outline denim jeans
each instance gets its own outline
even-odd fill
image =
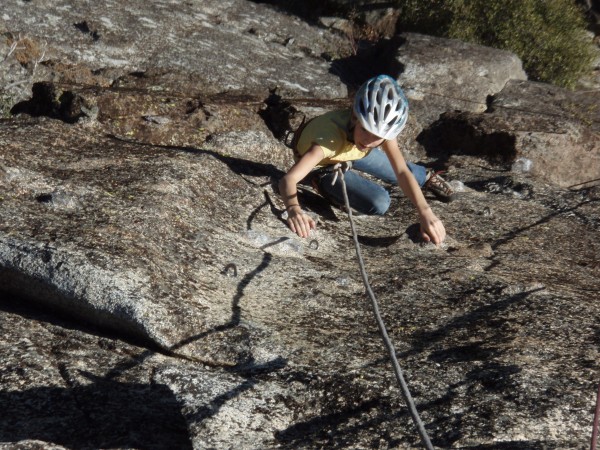
[[[388,191],[382,186],[359,175],[357,171],[364,172],[389,183],[396,183],[397,179],[386,154],[377,147],[371,151],[368,156],[359,160],[353,161],[353,170],[346,172],[345,179],[349,202],[352,208],[361,213],[371,215],[384,215],[390,205],[390,197]],[[330,201],[338,205],[345,205],[341,183],[339,179],[332,187],[331,183],[335,173],[328,172],[317,176],[317,181],[320,192]],[[425,167],[408,162],[408,167],[419,185],[424,186],[426,179],[426,171]]]

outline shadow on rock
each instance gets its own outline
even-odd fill
[[[364,245],[369,247],[386,248],[394,244],[402,237],[401,235],[391,236],[380,236],[376,237],[370,236],[363,236],[359,235],[358,240],[361,245]]]
[[[0,425],[0,442],[16,442],[24,440],[39,440],[73,448],[142,448],[165,449],[169,448],[188,449],[192,448],[184,418],[181,413],[182,406],[167,386],[155,384],[140,384],[100,380],[88,385],[69,388],[49,387],[39,387],[17,392],[0,392],[0,407],[5,413]]]
[[[227,165],[235,174],[242,176],[263,176],[265,175],[277,178],[283,177],[284,173],[274,165],[223,155],[217,152],[193,147],[175,146],[170,146],[154,144],[125,139],[116,135],[108,134],[107,137],[120,142],[147,147],[162,149],[166,151],[172,151],[211,156]]]
[[[480,331],[484,329],[489,333],[491,329],[495,339],[487,339],[498,344],[504,340],[508,340],[512,338],[499,329],[494,332],[494,324],[499,325],[493,321],[499,314],[514,305],[525,301],[531,295],[544,289],[537,288],[488,304],[479,307],[453,319],[436,329],[417,332],[413,335],[413,342],[418,343],[413,348],[398,357],[405,357],[419,353],[427,347],[432,347],[438,342],[454,334],[468,333],[470,335],[478,335]],[[473,287],[471,291],[463,291],[453,298],[448,298],[449,302],[459,304],[470,295],[477,293],[477,287]],[[487,289],[489,295],[493,297],[501,295],[497,287],[492,286]],[[481,350],[481,355],[488,357],[497,355],[491,349]],[[433,354],[439,358],[439,351]]]
[[[477,367],[469,371],[456,383],[449,385],[444,395],[435,400],[421,406],[424,411],[448,411],[429,425],[437,430],[432,436],[435,444],[443,448],[448,448],[463,437],[462,430],[475,426],[483,436],[488,432],[493,435],[495,425],[492,419],[497,416],[499,411],[512,405],[515,393],[522,393],[519,378],[523,368],[503,361],[503,345],[513,339],[512,333],[508,332],[506,324],[510,322],[506,311],[527,300],[529,296],[544,289],[540,288],[507,297],[503,300],[483,305],[451,320],[445,324],[433,330],[417,332],[413,335],[415,345],[408,351],[398,355],[400,359],[419,354],[426,349],[436,348],[429,356],[430,360],[441,365],[461,363],[476,363]],[[520,409],[528,407],[530,414],[543,414],[544,402],[535,397],[521,396],[520,401]],[[472,291],[466,290],[451,300],[458,303],[473,295],[477,295],[478,289],[474,287]],[[494,285],[487,288],[489,297],[495,298],[502,294]],[[463,342],[466,336],[480,336],[480,341],[467,343]],[[519,443],[523,446],[500,448],[543,448]],[[487,399],[483,401],[474,403],[464,399]],[[442,341],[451,343],[441,348],[437,348]]]
[[[578,209],[586,205],[600,202],[600,199],[592,199],[581,201],[574,206],[558,208],[555,212],[551,213],[528,225],[522,227],[518,229],[512,230],[504,236],[496,240],[492,247],[494,250],[501,246],[506,244],[520,235],[524,234],[525,232],[534,228],[550,222],[554,218],[561,215],[572,215],[581,219],[584,223],[589,220],[584,216],[579,216]]]
[[[37,440],[49,442],[71,448],[124,448],[183,449],[192,448],[188,430],[188,423],[198,423],[215,415],[228,402],[256,386],[260,381],[254,377],[276,371],[286,366],[286,359],[280,358],[265,362],[257,362],[252,354],[241,354],[239,363],[225,370],[245,378],[237,386],[211,399],[207,399],[199,409],[185,416],[181,413],[186,406],[177,399],[169,386],[153,382],[149,383],[122,382],[117,379],[142,365],[159,350],[145,348],[137,355],[123,359],[101,376],[79,371],[77,378],[67,370],[68,366],[59,360],[58,369],[68,387],[43,386],[21,391],[0,392],[0,408],[7,413],[4,420],[0,422],[0,442],[17,442],[25,440]],[[268,267],[273,256],[265,251],[263,261],[240,280],[236,294],[232,301],[232,314],[229,322],[180,342],[165,350],[174,353],[180,348],[211,333],[237,327],[240,322],[240,301],[244,295],[244,290],[254,277]],[[62,327],[78,329],[87,333],[104,334],[90,326],[54,315],[35,305],[7,301],[3,298],[2,309],[17,313],[33,319],[46,321]],[[263,250],[274,244],[263,245]]]
[[[504,194],[523,199],[529,199],[533,197],[534,193],[534,189],[532,185],[527,183],[516,182],[511,176],[499,176],[485,180],[479,180],[465,183],[465,185],[479,192],[483,192],[493,194]]]
[[[62,308],[41,303],[32,298],[19,296],[12,293],[0,290],[0,312],[14,313],[29,320],[45,322],[64,329],[81,331],[86,334],[103,338],[114,339],[118,339],[131,345],[148,349],[149,352],[156,353],[161,352],[160,347],[145,336],[125,331],[123,326],[106,327],[96,324],[82,316]],[[29,278],[24,278],[24,282],[29,282]]]
[[[350,92],[357,89],[364,82],[370,78],[382,74],[386,74],[396,79],[404,72],[405,68],[397,59],[395,55],[399,47],[403,45],[406,40],[398,35],[390,39],[384,40],[378,43],[364,43],[358,50],[356,54],[343,58],[338,59],[332,62],[330,72],[339,77],[348,87]]]
[[[288,428],[276,433],[275,437],[279,444],[285,448],[321,447],[331,449],[345,449],[355,445],[358,435],[365,431],[377,426],[384,422],[394,419],[386,411],[382,411],[373,418],[365,418],[374,409],[382,407],[380,399],[372,399],[361,403],[355,407],[327,414],[320,415],[303,422],[296,423]],[[376,444],[379,445],[380,439],[385,441],[390,447],[394,447],[400,443],[388,436],[377,436]]]
[[[266,107],[259,112],[259,114],[275,138],[287,145],[291,144],[292,132],[296,130],[306,119],[305,115],[297,110],[290,101],[284,99],[273,90],[265,101]]]
[[[70,91],[60,91],[52,82],[38,82],[33,85],[31,99],[16,104],[11,110],[11,114],[26,114],[36,117],[45,116],[60,120],[71,124],[75,123],[81,118],[94,116],[95,115],[93,106],[88,104],[86,100],[81,96]]]
[[[438,120],[418,135],[417,140],[423,147],[429,156],[438,158],[443,162],[447,162],[452,154],[482,156],[494,163],[501,164],[507,164],[513,161],[517,155],[516,140],[515,135],[503,130],[489,130],[483,126],[484,118],[470,113],[454,112],[448,112],[442,114]]]

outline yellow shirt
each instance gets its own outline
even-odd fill
[[[351,110],[347,109],[328,112],[309,121],[302,131],[296,147],[296,160],[303,155],[315,144],[319,145],[323,149],[324,157],[316,167],[322,167],[340,162],[357,160],[366,156],[368,152],[362,151],[349,140],[349,126],[351,115]]]

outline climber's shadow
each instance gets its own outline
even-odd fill
[[[322,219],[328,221],[339,222],[339,218],[334,210],[334,206],[321,196],[315,193],[305,185],[305,186],[300,185],[298,190],[301,198],[301,203],[306,210],[313,212],[318,215]]]

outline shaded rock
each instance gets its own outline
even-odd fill
[[[359,45],[358,40],[367,37],[374,38],[382,36],[389,37],[395,34],[397,18],[400,13],[399,8],[391,7],[390,1],[380,0],[372,0],[366,3],[358,4],[354,1],[341,0],[308,1],[286,0],[252,0],[258,3],[267,3],[273,5],[277,8],[299,16],[311,22],[317,22],[322,25],[341,32],[347,36],[350,45]]]
[[[56,118],[72,124],[85,117],[96,119],[98,113],[97,108],[88,102],[80,95],[75,94],[71,91],[61,89],[52,83],[46,82],[35,83],[32,87],[32,97],[25,101],[19,103],[11,109],[11,114],[19,114],[24,113],[35,117],[42,116],[46,116]]]
[[[516,139],[510,132],[510,126],[504,118],[488,114],[478,114],[466,112],[449,112],[441,115],[440,119],[419,135],[419,140],[428,153],[438,156],[447,157],[452,154],[478,155],[487,157],[492,162],[509,165],[517,158]]]
[[[11,413],[0,425],[1,448],[36,449],[82,448],[199,448],[244,445],[255,447],[267,445],[276,431],[290,423],[291,413],[285,405],[287,395],[276,382],[209,368],[192,362],[167,356],[156,351],[101,334],[95,329],[23,305],[21,300],[4,296],[0,300],[0,323],[4,331],[0,340],[0,354],[2,358],[0,406]],[[262,371],[279,370],[281,366],[275,365]],[[236,411],[235,420],[231,420],[232,410]],[[252,432],[248,423],[256,428]]]
[[[454,152],[461,154],[483,155],[514,170],[523,170],[548,181],[564,187],[577,186],[582,187],[600,179],[600,141],[597,136],[600,131],[600,112],[597,107],[600,97],[597,92],[574,92],[540,83],[513,81],[492,100],[488,113],[480,114],[461,112],[449,112],[444,115],[418,138],[429,153],[436,155],[447,155]],[[520,163],[514,164],[518,158]]]

